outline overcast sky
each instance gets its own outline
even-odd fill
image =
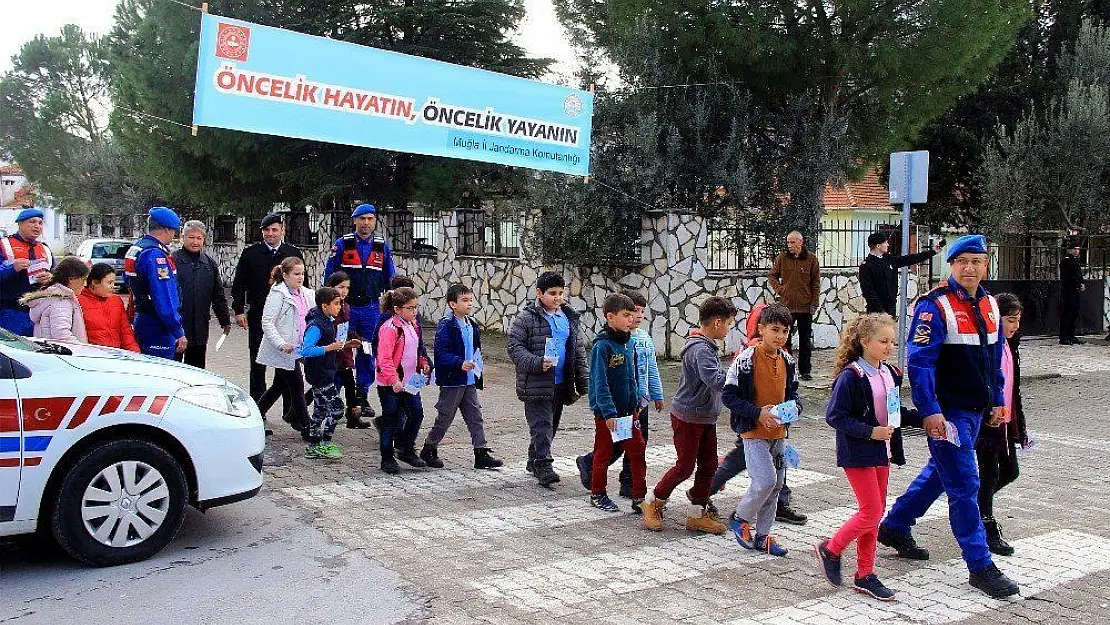
[[[38,34],[56,35],[62,26],[68,23],[75,23],[87,31],[103,35],[112,26],[116,0],[3,0],[0,15],[0,74],[11,69],[11,57],[17,53],[23,44]],[[573,71],[570,65],[573,55],[566,41],[565,33],[557,21],[550,0],[525,0],[528,14],[517,37],[518,42],[533,56],[555,58],[560,61],[559,74],[570,75]],[[186,0],[198,5],[200,0]]]

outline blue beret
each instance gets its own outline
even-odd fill
[[[361,204],[355,208],[352,214],[352,218],[356,218],[363,215],[370,214],[376,214],[376,209],[374,205],[370,204]]]
[[[18,223],[31,218],[44,218],[44,213],[40,209],[34,208],[26,208],[17,215],[15,222]]]
[[[176,230],[180,230],[181,226],[181,222],[179,216],[171,209],[163,207],[156,207],[149,210],[149,215],[160,227]]]
[[[947,262],[951,263],[956,258],[963,253],[988,254],[986,236],[979,234],[962,236],[953,243],[949,249],[947,255]]]

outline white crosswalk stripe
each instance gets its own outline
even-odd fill
[[[481,489],[531,481],[535,478],[526,471],[525,462],[510,463],[499,471],[481,471],[470,468],[434,469],[407,471],[395,476],[381,475],[359,480],[355,479],[301,487],[288,487],[281,490],[283,494],[306,506],[323,509],[376,499],[426,495],[470,488]],[[788,473],[788,482],[792,488],[832,480],[835,476],[803,469],[790,469]],[[665,467],[675,462],[676,452],[672,445],[650,446],[645,454],[649,467]],[[561,456],[554,459],[553,466],[563,479],[563,483],[573,484],[577,482],[578,471],[574,456]],[[746,474],[742,474],[727,484],[726,491],[744,492],[750,483]],[[615,484],[615,475],[619,470],[619,465],[610,468],[610,483]]]
[[[566,559],[513,570],[473,581],[472,585],[493,601],[515,606],[526,611],[543,611],[558,617],[573,612],[575,605],[606,595],[614,597],[692,578],[719,570],[741,568],[776,557],[765,554],[745,551],[736,543],[730,532],[723,536],[697,535],[670,541],[662,545],[647,545],[638,548]],[[782,545],[797,552],[791,557],[809,557],[809,551],[819,539],[832,533],[857,510],[854,506],[841,506],[811,514],[806,526],[777,525],[772,532]],[[948,516],[946,501],[941,498],[921,520],[925,521]]]
[[[766,612],[753,617],[729,621],[727,625],[808,624],[868,625],[875,623],[943,624],[970,618],[1005,605],[1004,601],[990,599],[967,584],[967,570],[962,560],[954,559],[883,582],[897,594],[898,602],[882,603],[866,599],[847,591]],[[1061,530],[1012,542],[1016,555],[996,561],[1004,573],[1021,586],[1023,596],[1029,597],[1097,572],[1110,570],[1110,539],[1071,530]]]

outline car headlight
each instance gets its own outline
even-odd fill
[[[251,412],[250,406],[252,401],[247,393],[235,386],[229,384],[186,386],[175,393],[176,398],[196,406],[238,417],[245,418],[250,416]]]

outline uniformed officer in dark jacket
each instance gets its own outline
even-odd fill
[[[869,254],[860,267],[859,276],[861,290],[866,302],[866,313],[886,313],[897,318],[898,278],[898,269],[918,264],[929,260],[939,252],[940,244],[936,245],[931,249],[919,253],[902,256],[889,254],[890,238],[886,232],[873,232],[868,238]]]
[[[303,259],[303,255],[297,247],[283,242],[284,224],[281,214],[274,213],[264,217],[261,223],[262,241],[244,249],[238,262],[232,284],[232,305],[239,327],[248,329],[248,343],[250,358],[250,395],[257,401],[266,390],[265,366],[256,363],[257,354],[263,338],[261,319],[266,297],[270,290],[270,272],[286,258],[292,256]],[[285,406],[285,413],[290,408]]]
[[[196,220],[185,222],[182,233],[182,248],[172,254],[178,273],[178,282],[181,295],[181,314],[188,345],[184,353],[178,355],[178,360],[199,368],[205,367],[211,315],[213,311],[225,334],[230,333],[232,327],[229,310],[217,262],[203,250],[206,234],[205,223]]]
[[[1066,249],[1060,265],[1061,296],[1059,341],[1061,345],[1078,345],[1083,343],[1076,336],[1076,327],[1080,310],[1081,293],[1086,290],[1080,256],[1081,247],[1078,239],[1074,238],[1065,244]]]
[[[179,293],[176,268],[167,246],[172,242],[181,226],[180,219],[175,212],[165,207],[155,207],[149,211],[146,235],[129,248],[125,258],[125,280],[131,295],[134,314],[133,329],[142,354],[171,359],[186,350],[187,341],[181,321]]]

